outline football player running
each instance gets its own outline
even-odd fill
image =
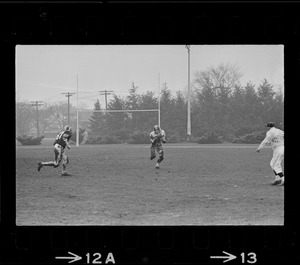
[[[162,143],[166,143],[166,135],[165,131],[161,129],[158,125],[155,125],[152,132],[150,134],[151,147],[150,148],[150,160],[153,160],[156,156],[156,151],[159,157],[156,164],[156,168],[158,169],[160,168],[160,164],[164,159],[164,153]]]
[[[38,165],[38,171],[40,171],[43,166],[52,166],[55,168],[59,166],[62,162],[62,176],[69,176],[71,175],[66,172],[66,166],[69,162],[68,156],[66,155],[65,150],[66,146],[69,150],[70,148],[69,141],[72,135],[72,131],[71,126],[67,125],[64,127],[64,131],[60,132],[56,137],[53,146],[54,144],[54,149],[55,161],[45,162],[39,162]]]
[[[274,185],[283,185],[284,183],[284,177],[282,169],[281,164],[284,158],[284,133],[281,129],[275,128],[275,124],[273,122],[269,122],[266,126],[270,128],[266,134],[266,136],[259,146],[256,151],[258,152],[267,144],[271,144],[271,146],[273,150],[273,156],[270,162],[270,165],[275,175],[275,181],[271,184]]]

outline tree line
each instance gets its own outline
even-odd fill
[[[148,138],[148,136],[154,125],[158,124],[158,112],[152,110],[158,110],[159,102],[160,100],[160,114],[161,126],[166,130],[173,131],[183,136],[185,135],[186,111],[186,102],[185,97],[181,91],[177,92],[174,98],[166,83],[162,87],[160,98],[157,97],[153,92],[149,91],[143,94],[138,94],[138,87],[133,84],[127,97],[123,98],[115,94],[107,107],[108,112],[96,112],[95,111],[89,120],[89,133],[90,137],[97,137],[105,135],[115,136],[120,140],[126,141],[134,134],[139,134]],[[113,110],[151,110],[153,111],[131,112],[123,112],[119,113],[109,112]],[[95,104],[94,110],[103,110],[98,100]]]
[[[257,131],[262,130],[267,122],[272,121],[279,127],[283,128],[284,108],[284,97],[281,90],[275,91],[273,85],[264,78],[258,86],[249,81],[243,87],[240,82],[241,74],[235,66],[221,64],[219,67],[206,70],[208,71],[199,72],[195,74],[194,86],[196,91],[192,109],[192,124],[195,137],[208,132],[214,132],[220,135],[227,140]]]
[[[197,139],[206,135],[214,134],[226,141],[232,141],[237,137],[263,130],[267,122],[272,121],[279,127],[283,127],[284,96],[281,90],[275,91],[274,86],[265,78],[257,86],[250,81],[243,86],[240,81],[242,75],[237,67],[229,64],[221,64],[216,67],[211,67],[203,71],[195,72],[191,85],[191,124],[192,134],[189,139]],[[169,140],[174,142],[187,141],[187,91],[178,91],[173,94],[167,83],[162,84],[161,92],[158,98],[151,90],[142,94],[138,93],[138,87],[133,83],[126,96],[122,97],[115,94],[107,105],[107,110],[138,110],[157,109],[160,101],[160,120],[161,126],[166,132]],[[125,142],[140,135],[146,139],[153,126],[158,123],[158,112],[105,112],[98,99],[94,104],[94,111],[91,115],[86,128],[80,128],[88,131],[90,142],[97,143],[108,137],[113,142]],[[40,127],[41,135],[45,130],[59,131],[66,123],[67,103],[46,105],[40,113]],[[27,134],[30,128],[35,127],[34,109],[22,102],[17,104],[17,134]],[[76,126],[76,107],[70,106],[71,126]]]
[[[224,141],[232,142],[239,137],[256,132],[263,131],[267,122],[272,121],[279,127],[283,129],[284,99],[283,94],[281,90],[275,91],[273,85],[264,78],[258,86],[249,81],[243,86],[240,81],[242,75],[237,67],[233,65],[224,64],[220,64],[217,68],[212,67],[204,71],[196,72],[192,83],[191,110],[191,122],[192,134],[190,138],[195,140],[206,135],[215,135],[219,137]],[[153,126],[158,123],[157,114],[152,112],[114,113],[107,113],[95,112],[90,119],[89,128],[92,136],[107,135],[116,136],[125,141],[132,133],[145,133],[151,131]],[[185,141],[187,137],[187,94],[181,91],[177,91],[174,96],[168,87],[167,83],[163,83],[160,96],[161,122],[161,127],[167,132],[168,138],[174,141]],[[158,108],[158,98],[154,96],[154,92],[149,92],[142,94],[137,94],[137,87],[133,86],[129,91],[129,95],[124,98],[115,95],[108,105],[108,110],[135,109],[153,109]],[[95,109],[101,110],[100,102],[95,102]]]

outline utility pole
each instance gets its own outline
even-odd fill
[[[37,130],[37,136],[38,138],[40,134],[39,127],[39,118],[38,107],[42,105],[43,105],[43,101],[31,101],[31,105],[36,107],[36,114]]]
[[[187,111],[187,132],[188,140],[191,135],[191,118],[190,101],[190,45],[186,45],[185,47],[187,48],[188,52],[188,95],[187,104],[188,102]]]
[[[161,112],[161,103],[160,105],[161,101],[160,103],[161,95],[160,80],[160,73],[158,73],[158,125],[160,128],[161,124],[161,118],[160,120]]]
[[[107,95],[109,95],[113,93],[113,91],[109,91],[105,90],[103,91],[99,91],[100,93],[100,95],[105,95],[105,108],[107,111]]]
[[[68,92],[66,93],[61,93],[63,94],[67,95],[65,96],[68,97],[68,125],[70,125],[70,97],[76,93],[72,93]]]

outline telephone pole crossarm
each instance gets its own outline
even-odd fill
[[[109,95],[113,93],[113,91],[103,90],[105,91],[99,91],[100,95],[105,95],[105,108],[107,111],[107,95]]]

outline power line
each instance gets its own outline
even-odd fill
[[[49,99],[52,99],[56,97],[60,96],[60,94],[56,94],[58,95],[51,96],[47,98],[44,99],[44,101],[52,101]]]
[[[109,95],[113,93],[113,91],[109,91],[105,90],[103,91],[99,91],[100,93],[100,95],[105,95],[105,108],[107,111],[107,95]]]
[[[85,99],[89,99],[94,98],[94,100],[97,96],[98,95],[94,95],[90,96],[78,98],[80,100]],[[76,99],[71,99],[71,101],[74,101]]]

